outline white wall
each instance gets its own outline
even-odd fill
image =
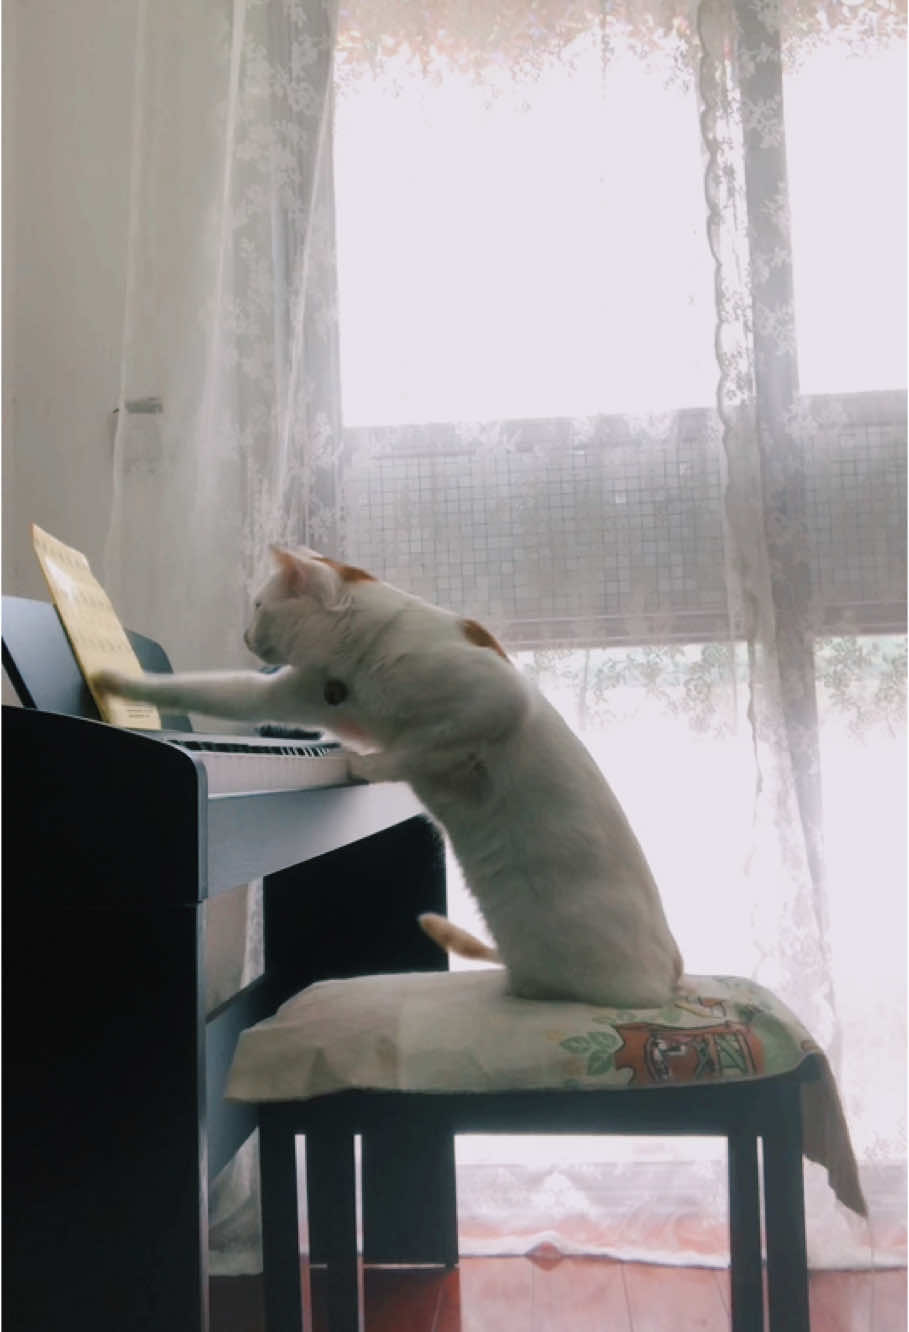
[[[3,0],[3,591],[47,598],[47,590],[29,542],[32,520],[84,551],[99,574],[109,511],[113,412],[119,393],[119,354],[125,284],[136,0]]]

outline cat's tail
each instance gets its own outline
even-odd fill
[[[455,925],[446,918],[435,913],[423,913],[418,918],[419,925],[431,939],[444,950],[470,959],[494,962],[501,962],[501,957],[497,951],[463,929]]]

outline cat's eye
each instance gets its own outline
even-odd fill
[[[335,679],[330,679],[325,683],[323,694],[326,703],[333,706],[338,705],[347,698],[348,692],[346,685],[342,681]]]
[[[258,598],[253,601],[253,609],[258,612],[261,609],[262,603],[261,599]]]

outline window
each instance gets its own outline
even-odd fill
[[[692,77],[667,68],[667,59],[644,65],[630,48],[618,49],[604,71],[599,29],[595,26],[527,78],[452,70],[422,72],[414,56],[402,56],[372,75],[346,68],[342,41],[336,139],[344,422],[351,426],[587,416],[709,406],[714,396],[712,265],[705,232],[700,138]],[[611,129],[634,123],[634,136]]]
[[[342,389],[346,444],[345,501],[350,549],[360,561],[426,596],[489,620],[513,646],[716,639],[726,633],[720,429],[713,407],[716,394],[714,263],[707,238],[694,19],[683,6],[664,27],[601,29],[599,15],[562,32],[557,17],[530,64],[478,44],[472,56],[428,40],[423,17],[350,6],[341,32],[337,68],[336,172]],[[902,48],[858,46],[834,32],[821,42],[788,42],[784,126],[775,105],[763,132],[787,142],[791,206],[801,433],[818,623],[878,630],[904,626],[905,405],[905,183],[897,141],[904,135]]]
[[[782,357],[800,386],[783,425],[799,477],[768,517],[796,534],[811,575],[791,598],[778,579],[765,616],[797,614],[798,687],[809,741],[797,758],[802,791],[822,773],[828,881],[787,891],[788,821],[810,841],[794,803],[772,813],[755,793],[755,753],[771,751],[793,790],[794,751],[779,710],[767,735],[746,718],[754,677],[731,610],[725,497],[729,470],[716,404],[716,268],[708,239],[699,97],[697,20],[707,8],[729,17],[735,4],[611,5],[608,12],[538,0],[486,8],[441,1],[408,7],[348,5],[338,58],[336,167],[345,460],[343,481],[349,557],[419,594],[486,621],[578,729],[613,784],[650,858],[689,970],[742,971],[776,988],[809,1021],[818,1012],[841,1038],[846,1109],[860,1156],[882,1168],[905,1158],[903,966],[895,944],[873,964],[876,921],[900,917],[904,887],[906,426],[904,44],[873,38],[884,7],[785,3],[783,95],[722,105],[735,129],[741,109],[760,140],[787,147],[787,189],[766,188],[758,207],[778,250],[752,247],[734,293],[736,318],[783,334]],[[795,291],[761,307],[753,268],[791,263]],[[534,1161],[533,1147],[459,1143],[459,1161]],[[553,1186],[602,1216],[604,1203],[582,1172]],[[482,928],[452,866],[451,912],[469,928]],[[763,69],[768,48],[745,45],[737,74]],[[857,826],[874,838],[871,876],[861,868]],[[494,1203],[480,1183],[478,1209],[488,1230]],[[674,1149],[651,1143],[633,1152],[668,1158]],[[864,1004],[869,966],[879,978],[872,1005]],[[856,878],[872,916],[857,919]],[[870,1007],[880,1019],[869,1044],[864,1024]],[[747,4],[751,19],[778,7]],[[556,1195],[541,1187],[548,1217]]]

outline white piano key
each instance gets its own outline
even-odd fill
[[[159,737],[191,753],[203,763],[206,769],[209,796],[244,794],[283,790],[301,790],[352,784],[348,775],[348,751],[336,743],[225,735],[211,736],[193,732],[161,732]]]

